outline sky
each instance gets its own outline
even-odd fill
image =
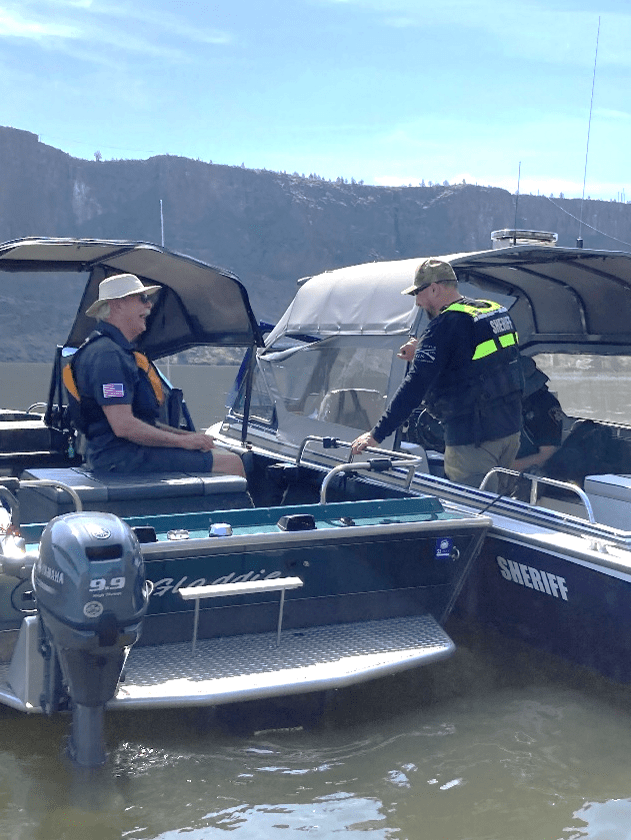
[[[631,3],[627,0],[545,0],[216,0],[0,0],[0,124],[34,132],[42,142],[82,159],[142,159],[165,153],[222,164],[386,185],[465,183],[502,187],[512,192],[631,201]]]

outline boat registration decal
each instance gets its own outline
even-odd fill
[[[544,570],[539,569],[498,556],[497,561],[502,577],[506,580],[563,600],[568,601],[568,590],[565,578],[553,574]]]
[[[435,559],[451,559],[453,546],[453,538],[441,537],[436,540],[435,555]]]

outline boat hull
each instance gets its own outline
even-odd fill
[[[130,518],[128,523],[142,539],[143,570],[153,589],[142,627],[142,637],[129,654],[125,678],[111,704],[125,708],[215,704],[343,687],[451,656],[456,647],[442,628],[479,553],[490,522],[486,517],[447,513],[437,498],[416,496],[407,498],[330,503]],[[42,650],[41,626],[35,613],[25,618],[16,610],[17,594],[26,592],[28,582],[14,582],[13,597],[2,599],[4,627],[12,625],[17,640],[8,664],[0,670],[0,701],[24,711],[40,711],[40,699],[48,682]],[[110,579],[105,575],[90,584],[91,607],[100,602],[107,609],[108,592],[120,578]],[[28,538],[35,541],[40,525],[24,528]]]
[[[497,631],[503,635],[597,672],[618,683],[631,684],[631,566],[625,571],[626,560],[612,566],[600,564],[587,551],[583,555],[564,553],[507,537],[499,538],[491,534],[486,541],[474,569],[456,606],[456,614],[470,623]]]
[[[180,588],[283,578],[296,574],[302,581],[301,589],[285,593],[283,627],[296,628],[430,613],[442,625],[481,545],[489,521],[481,517],[445,517],[434,498],[389,500],[221,512],[213,515],[215,521],[230,525],[233,534],[223,537],[195,537],[202,520],[208,530],[208,518],[192,514],[177,517],[178,531],[189,525],[189,539],[173,541],[163,539],[142,546],[148,578],[155,584],[140,644],[156,644],[191,639],[194,607],[179,596]],[[275,627],[279,596],[276,592],[251,596],[237,595],[204,602],[199,612],[199,634],[201,639],[241,633],[267,632]],[[282,531],[276,522],[284,516],[314,516],[314,530]]]

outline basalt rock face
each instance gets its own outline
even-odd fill
[[[36,134],[0,127],[0,242],[25,236],[76,236],[161,242],[162,232],[160,209],[162,201],[165,247],[232,270],[246,285],[257,317],[274,322],[292,298],[297,279],[328,269],[357,263],[490,248],[490,231],[507,227],[557,231],[560,245],[575,245],[582,202],[521,195],[515,213],[515,196],[501,189],[466,185],[388,188],[212,164],[173,156],[160,156],[140,161],[102,161],[77,159],[39,142]],[[73,315],[75,291],[59,282],[52,297],[48,290],[20,281],[0,286],[3,359],[49,361],[53,345],[63,340]],[[621,203],[586,201],[583,206],[583,237],[586,247],[617,248],[616,241],[591,231],[598,228],[623,241],[630,239],[631,208]]]

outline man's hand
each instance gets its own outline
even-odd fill
[[[415,351],[418,343],[418,339],[414,338],[410,338],[406,344],[402,345],[397,355],[400,358],[407,362],[411,362],[414,356]]]
[[[209,451],[214,448],[214,438],[211,436],[203,433],[191,432],[179,437],[177,445],[182,448],[192,450]]]
[[[353,454],[357,454],[369,447],[377,447],[378,445],[377,441],[375,440],[370,432],[368,432],[363,434],[354,440],[351,445],[351,450]]]
[[[214,440],[212,436],[201,433],[174,429],[163,425],[159,427],[146,423],[133,415],[131,406],[127,404],[103,405],[103,410],[110,425],[115,435],[140,445],[162,447],[173,447],[191,450],[209,451],[214,448]]]

